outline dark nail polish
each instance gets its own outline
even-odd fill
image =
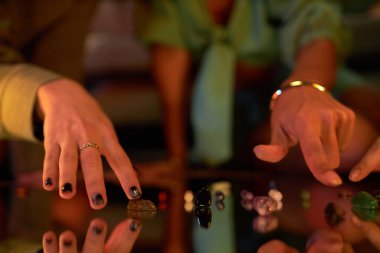
[[[94,226],[92,230],[93,230],[94,233],[98,235],[102,233],[103,232],[103,228],[98,226]]]
[[[131,225],[130,223],[130,229],[131,231],[135,231],[139,228],[140,224],[135,221],[132,221]]]
[[[133,199],[136,199],[141,197],[141,194],[139,190],[136,186],[134,186],[130,188],[130,193]]]
[[[50,178],[46,178],[45,183],[46,186],[52,186],[53,184],[53,182],[51,178],[49,177]]]
[[[101,194],[97,193],[96,193],[92,196],[92,200],[95,205],[100,205],[104,204],[104,200]]]
[[[72,244],[72,240],[67,239],[63,241],[63,245],[66,247],[70,247]]]
[[[68,192],[72,192],[72,185],[69,183],[65,183],[62,188],[62,191],[63,193]]]
[[[51,244],[53,240],[53,239],[49,237],[50,238],[46,238],[45,240],[47,244]]]

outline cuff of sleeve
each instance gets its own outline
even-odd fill
[[[43,84],[61,77],[57,74],[38,67],[26,64],[18,64],[11,68],[0,81],[0,84],[3,88],[1,96],[2,99],[1,104],[1,119],[4,129],[9,136],[23,139],[31,141],[38,141],[34,135],[33,122],[33,114],[38,88]]]

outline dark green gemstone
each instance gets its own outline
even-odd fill
[[[377,199],[372,195],[367,192],[363,191],[359,192],[352,198],[351,203],[354,209],[368,209],[372,210],[377,209],[379,208],[379,204]]]
[[[354,213],[359,219],[367,221],[375,221],[377,220],[380,213],[380,210],[378,209],[367,209],[355,208],[354,206],[353,211]]]

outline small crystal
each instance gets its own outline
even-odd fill
[[[377,199],[372,195],[364,191],[360,191],[362,192],[358,192],[352,199],[351,202],[353,207],[357,209],[378,209],[379,207],[379,203]]]
[[[223,211],[225,209],[225,205],[223,201],[220,201],[216,202],[216,207],[219,211]]]
[[[215,197],[217,201],[221,201],[224,200],[225,196],[223,192],[221,191],[216,191],[215,193]]]
[[[195,210],[195,216],[197,221],[200,226],[201,227],[206,229],[210,227],[212,218],[212,213],[210,208],[206,207],[207,208],[196,207]]]
[[[258,196],[253,199],[253,206],[255,210],[256,210],[258,214],[263,216],[268,215],[272,213],[277,210],[277,201],[272,198],[273,197],[263,196]]]
[[[277,216],[269,215],[267,216],[257,216],[253,221],[253,229],[261,233],[266,233],[270,232],[274,230],[278,227],[279,223]]]
[[[209,207],[211,203],[211,194],[208,188],[207,187],[203,187],[202,189],[197,192],[195,196],[194,203],[196,206],[203,207]]]
[[[278,201],[281,201],[283,197],[282,193],[279,191],[275,189],[270,189],[268,193],[268,197],[269,196]]]
[[[252,200],[254,198],[254,194],[251,192],[246,190],[242,190],[240,194],[242,199],[245,200]]]

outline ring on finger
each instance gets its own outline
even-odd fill
[[[96,148],[100,153],[100,147],[96,144],[92,142],[87,142],[87,143],[79,147],[79,152],[81,152],[85,149],[89,147],[91,147]]]

